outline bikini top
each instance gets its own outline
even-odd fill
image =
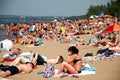
[[[81,60],[82,59],[78,59],[76,60],[73,61],[74,64]]]

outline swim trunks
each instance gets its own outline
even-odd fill
[[[5,67],[0,70],[5,71],[9,70],[11,73],[11,75],[17,74],[19,71],[19,69],[15,66],[7,66],[9,67]]]
[[[17,32],[13,32],[13,35],[16,36],[17,36]]]

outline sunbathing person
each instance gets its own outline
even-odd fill
[[[34,55],[33,54],[31,51],[29,55],[22,55],[16,58],[10,65],[11,66],[15,66],[21,63],[24,64],[27,62],[31,62],[35,64],[33,65],[36,65],[36,62],[38,54]]]
[[[33,62],[35,66],[36,65],[41,65],[49,63],[54,64],[62,63],[64,59],[63,58],[61,55],[58,56],[54,59],[48,59],[44,56],[39,55],[41,54],[35,53],[30,54],[32,55],[21,56],[15,59],[10,65],[11,66],[13,66],[14,64],[14,66],[19,64],[20,63],[25,64],[23,63],[29,62]]]
[[[67,61],[62,63],[59,69],[58,68],[58,72],[53,76],[60,76],[58,75],[62,72],[67,72],[71,74],[76,74],[81,72],[82,62],[82,60],[78,53],[79,53],[79,50],[74,46],[72,46],[68,48]]]
[[[119,43],[119,35],[115,34],[113,34],[112,40],[108,42],[107,41],[106,47],[108,48],[112,47],[116,47]]]
[[[105,48],[109,48],[118,46],[119,42],[119,36],[117,34],[113,34],[112,40],[109,41],[103,40],[98,41],[97,43],[92,46],[95,46],[97,47],[101,45],[105,47]]]
[[[11,66],[0,69],[2,70],[0,73],[0,77],[4,78],[9,76],[12,75],[19,73],[22,73],[23,74],[32,72],[34,65],[32,62],[28,62],[25,64],[20,64],[16,66]]]

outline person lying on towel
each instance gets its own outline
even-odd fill
[[[20,64],[16,66],[9,66],[1,69],[2,71],[0,73],[0,77],[3,78],[13,75],[19,73],[26,74],[24,73],[29,73],[33,71],[34,64],[32,62],[28,62],[25,64]]]

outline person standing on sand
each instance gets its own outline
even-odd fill
[[[9,37],[10,35],[10,27],[7,23],[6,28],[6,37]]]
[[[16,37],[17,37],[18,31],[17,23],[16,25],[15,23],[12,27],[12,35]]]

